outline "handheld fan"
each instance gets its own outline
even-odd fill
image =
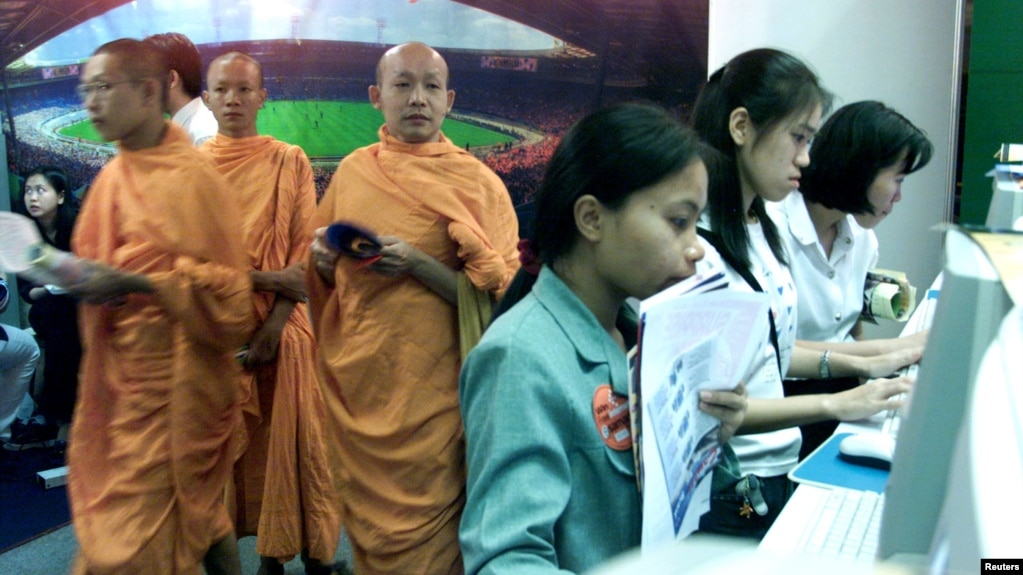
[[[27,217],[9,212],[0,212],[0,269],[16,274],[39,284],[44,284],[51,293],[63,293],[59,286],[66,287],[82,281],[89,272],[82,262],[71,254],[57,249],[44,242],[35,223]]]
[[[328,226],[326,233],[326,241],[335,249],[348,256],[363,260],[378,259],[382,245],[373,233],[357,225],[347,222],[339,221]]]
[[[33,262],[38,256],[34,254],[34,247],[44,242],[36,225],[30,218],[10,212],[0,212],[0,269],[15,274],[22,273],[30,269]]]

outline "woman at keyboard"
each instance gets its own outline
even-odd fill
[[[731,443],[739,457],[740,471],[732,477],[723,469],[715,469],[711,510],[701,518],[701,530],[760,538],[764,534],[793,491],[786,474],[797,464],[801,440],[799,425],[820,421],[860,419],[898,404],[897,395],[909,389],[906,380],[872,380],[857,388],[835,394],[783,397],[783,377],[816,377],[824,369],[837,376],[876,377],[886,375],[919,358],[908,353],[864,358],[836,352],[824,354],[796,344],[797,293],[779,231],[767,214],[766,203],[782,201],[800,185],[801,171],[810,164],[809,147],[824,114],[829,111],[833,98],[806,64],[791,55],[774,49],[755,49],[738,55],[711,76],[694,105],[692,123],[697,133],[721,153],[709,166],[710,180],[707,210],[701,221],[707,252],[703,266],[724,268],[734,289],[763,291],[771,295],[771,328],[764,335],[764,354],[747,383],[749,401],[746,419]]]
[[[878,259],[878,243],[873,229],[891,213],[900,198],[903,179],[927,165],[934,151],[931,143],[922,131],[894,109],[876,101],[861,101],[841,107],[824,123],[814,140],[810,165],[803,171],[799,189],[780,202],[767,204],[767,211],[776,225],[789,258],[789,266],[799,295],[796,332],[797,344],[824,353],[840,353],[869,358],[893,352],[909,353],[907,360],[921,351],[926,341],[926,330],[901,338],[863,340],[861,315],[867,271],[875,267]],[[785,381],[785,395],[800,395],[847,390],[861,383],[857,377],[827,379],[823,373],[814,379]],[[838,422],[821,422],[801,427],[803,436],[801,457],[810,453],[833,433]]]

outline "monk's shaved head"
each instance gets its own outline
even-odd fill
[[[169,70],[166,58],[162,52],[152,45],[138,40],[127,38],[122,38],[107,43],[96,49],[93,55],[107,54],[115,59],[115,65],[120,72],[132,80],[151,79],[156,80],[159,84],[163,102],[166,103],[168,86],[167,82]]]
[[[411,42],[403,44],[396,45],[385,52],[379,60],[376,67],[376,81],[377,85],[381,84],[384,78],[386,66],[403,57],[427,55],[431,58],[435,59],[443,71],[445,83],[447,84],[450,79],[450,73],[446,62],[442,56],[434,49],[425,43],[419,42]]]
[[[246,53],[238,51],[232,51],[219,56],[211,62],[209,70],[212,70],[213,66],[225,64],[236,59],[242,60],[251,64],[255,67],[258,72],[259,89],[264,87],[264,78],[262,65],[258,60]]]

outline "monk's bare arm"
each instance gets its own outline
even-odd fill
[[[415,250],[416,256],[410,272],[416,278],[451,304],[457,306],[457,272],[422,252]]]
[[[74,285],[68,287],[71,294],[89,303],[97,304],[114,303],[119,303],[128,295],[134,293],[153,293],[156,289],[146,276],[116,269],[98,262],[82,260],[86,271],[84,280]]]
[[[378,238],[383,245],[380,252],[382,257],[369,268],[376,272],[388,276],[395,276],[406,273],[411,275],[453,305],[457,305],[457,272],[425,253],[415,248],[398,238],[390,236]]]
[[[249,272],[254,291],[267,291],[274,292],[294,302],[304,302],[307,298],[305,282],[305,262],[299,262],[278,271],[262,271],[254,270]]]

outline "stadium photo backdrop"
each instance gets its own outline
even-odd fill
[[[446,136],[484,161],[503,179],[516,206],[528,204],[541,179],[546,162],[567,126],[593,109],[616,102],[640,100],[660,104],[684,118],[706,74],[707,0],[668,0],[652,3],[627,3],[605,0],[582,2],[527,0],[519,2],[496,0],[356,0],[326,3],[307,0],[275,3],[246,0],[136,0],[60,34],[7,67],[3,113],[13,197],[21,173],[43,163],[60,165],[71,173],[74,187],[83,190],[117,148],[98,137],[74,91],[82,65],[96,47],[117,37],[142,37],[161,32],[182,32],[198,46],[204,63],[232,49],[245,52],[262,62],[269,99],[257,122],[259,132],[302,147],[313,162],[318,191],[322,194],[339,160],[356,148],[376,141],[383,116],[369,104],[367,89],[374,79],[376,61],[388,47],[411,40],[425,41],[444,55],[452,75],[448,86],[456,92],[455,106],[442,127]]]

